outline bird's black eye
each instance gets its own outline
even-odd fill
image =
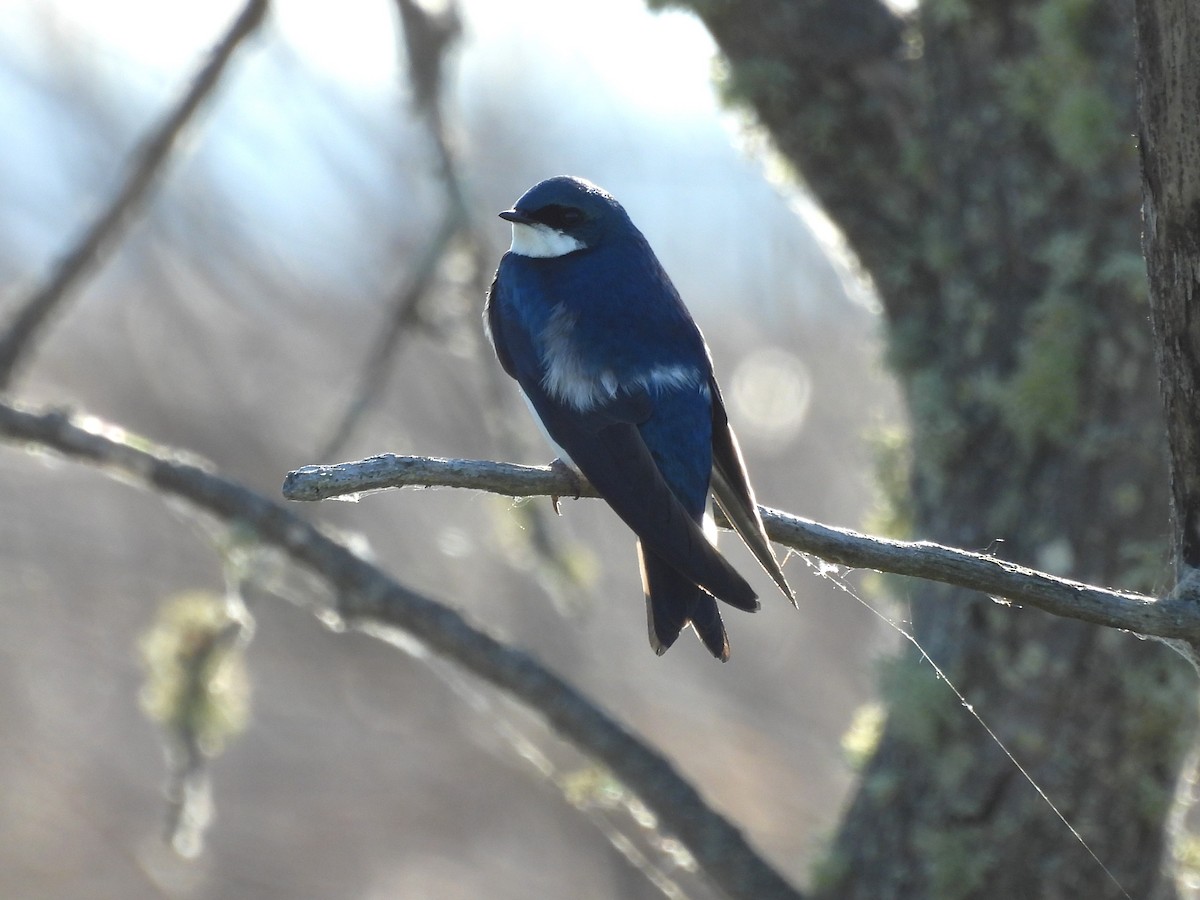
[[[540,208],[532,214],[532,218],[558,230],[568,230],[582,224],[585,218],[584,213],[579,208],[555,204],[551,204]]]

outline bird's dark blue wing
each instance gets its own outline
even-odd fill
[[[771,547],[744,464],[738,443],[729,423],[721,395],[714,377],[709,380],[712,411],[712,472],[711,485],[716,501],[739,535],[766,571],[795,607],[797,602]]]
[[[522,384],[529,399],[551,437],[570,455],[571,460],[650,552],[718,598],[746,611],[760,608],[752,587],[717,552],[684,506],[668,486],[638,430],[636,420],[629,420],[629,411],[646,412],[651,398],[620,392],[613,402],[582,413],[557,402],[536,385]]]
[[[518,376],[505,336],[505,328],[501,311],[501,300],[500,296],[502,288],[499,269],[498,268],[486,297],[484,318],[485,332],[492,344],[497,358],[505,372],[515,380]]]

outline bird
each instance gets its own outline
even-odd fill
[[[729,639],[715,600],[752,613],[761,607],[755,591],[715,548],[715,528],[704,528],[709,492],[754,556],[795,607],[796,598],[771,547],[702,334],[643,234],[612,195],[583,178],[563,175],[538,182],[498,216],[511,224],[512,244],[501,259],[484,304],[484,326],[502,370],[515,380],[561,462],[582,475],[636,535],[651,647],[661,657],[689,624],[712,655],[723,662],[729,659]]]

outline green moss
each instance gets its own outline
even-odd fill
[[[1033,682],[1045,677],[1050,663],[1050,656],[1048,648],[1043,643],[1033,642],[1026,642],[1019,646],[1013,658],[1009,660],[1002,670],[1006,676],[1012,679],[1011,683],[1015,685]]]
[[[928,363],[928,352],[929,334],[923,324],[913,316],[896,321],[888,330],[886,336],[886,362],[889,369],[899,375],[907,375],[915,372]]]
[[[997,68],[997,81],[1008,110],[1042,133],[1064,167],[1085,174],[1096,173],[1114,152],[1132,152],[1132,145],[1115,123],[1122,119],[1104,86],[1099,66],[1105,63],[1087,43],[1095,3],[1091,0],[1048,0],[1024,11],[1025,23],[1034,36],[1036,48],[1012,64]]]
[[[931,166],[932,160],[928,143],[912,135],[902,135],[900,146],[899,174],[910,179],[924,183],[932,177]],[[884,197],[885,201],[899,198]]]
[[[615,809],[627,800],[627,792],[622,783],[617,780],[607,768],[599,765],[589,765],[563,775],[560,780],[560,787],[567,801],[579,809]]]
[[[852,876],[853,868],[852,860],[846,855],[830,850],[815,859],[810,868],[810,889],[815,893],[820,894],[840,888]]]
[[[907,429],[897,426],[877,429],[868,439],[874,461],[876,500],[872,509],[866,517],[865,526],[869,532],[903,539],[913,533],[913,512],[911,490],[912,449]]]
[[[862,791],[873,801],[876,806],[886,806],[897,796],[904,785],[904,773],[880,769],[871,772],[862,785]]]
[[[1096,274],[1099,283],[1118,291],[1140,306],[1146,305],[1148,288],[1146,262],[1141,253],[1129,251],[1114,253],[1097,267]]]
[[[938,900],[954,900],[979,895],[998,860],[994,842],[975,829],[965,828],[934,830],[925,828],[918,831],[914,842],[929,867],[929,896]]]
[[[720,97],[726,105],[733,106],[761,104],[767,106],[774,106],[786,103],[795,87],[793,74],[787,64],[779,60],[766,57],[741,61],[734,65],[727,65],[718,71],[719,78],[717,86]]]
[[[974,14],[972,7],[966,0],[926,0],[920,6],[922,15],[929,24],[942,26],[961,25],[970,22]]]
[[[1193,884],[1200,883],[1200,836],[1192,832],[1186,832],[1176,836],[1172,848],[1172,852],[1175,864],[1175,875],[1179,882],[1185,884]]]
[[[883,661],[880,665],[880,686],[888,711],[888,731],[903,742],[932,753],[939,747],[948,723],[962,712],[951,693],[926,663],[912,653],[904,653]]]
[[[1160,592],[1169,580],[1171,568],[1170,557],[1170,548],[1165,540],[1156,538],[1141,541],[1126,540],[1121,543],[1119,550],[1119,562],[1122,579],[1121,583],[1124,588],[1153,594]]]
[[[964,790],[977,766],[978,761],[972,748],[960,741],[946,743],[936,750],[938,763],[934,770],[936,783],[940,786],[938,793],[947,799],[947,811],[951,817],[975,818],[979,815],[978,800],[974,792]],[[961,717],[970,716],[962,707],[957,707],[956,712]],[[959,724],[965,724],[966,720],[961,718]]]
[[[1000,385],[994,398],[1004,423],[1027,452],[1041,440],[1054,444],[1065,442],[1075,436],[1080,423],[1081,379],[1088,335],[1087,318],[1079,298],[1052,288],[1028,312],[1025,319],[1025,335],[1020,344],[1016,369],[1008,380]]]
[[[960,419],[955,413],[955,386],[945,377],[945,373],[934,368],[929,368],[914,373],[909,380],[909,409],[914,422],[914,436],[921,440],[920,447],[914,447],[913,461],[925,470],[935,467],[940,468],[955,455],[958,438],[962,429]]]
[[[244,730],[249,710],[249,684],[239,639],[244,624],[232,615],[223,597],[205,593],[183,593],[165,601],[153,626],[141,637],[140,646],[145,676],[140,698],[143,712],[179,739],[194,740],[206,754],[216,755],[228,739]]]
[[[1184,661],[1165,653],[1148,665],[1126,671],[1124,689],[1130,700],[1127,706],[1129,713],[1120,723],[1121,733],[1117,738],[1125,752],[1117,758],[1117,770],[1108,775],[1117,783],[1126,785],[1134,801],[1133,808],[1146,823],[1160,823],[1170,810],[1174,799],[1173,785],[1162,778],[1162,773],[1144,765],[1148,755],[1162,755],[1165,748],[1171,748],[1166,754],[1173,759],[1183,759],[1191,747],[1189,729],[1182,727],[1191,717],[1194,704],[1194,676]],[[1129,641],[1128,635],[1118,635],[1121,642]]]
[[[876,702],[861,704],[852,718],[850,726],[842,736],[841,743],[842,750],[850,766],[856,770],[861,769],[874,754],[883,731],[883,727],[886,720],[886,712],[883,706]]]
[[[1190,711],[1190,706],[1194,701],[1194,686],[1188,678],[1171,677],[1170,668],[1182,668],[1185,663],[1172,657],[1164,657],[1159,664],[1129,670],[1125,680],[1127,690],[1142,700],[1133,707],[1134,711],[1123,724],[1132,758],[1142,759],[1149,748],[1161,746],[1169,742],[1178,742],[1182,740],[1180,725],[1183,709]]]
[[[1059,90],[1052,103],[1046,122],[1046,132],[1057,155],[1064,163],[1086,174],[1092,174],[1099,170],[1114,147],[1116,131],[1114,124],[1119,118],[1110,98],[1094,85],[1073,84]]]
[[[1030,760],[1043,758],[1053,749],[1051,736],[1039,729],[1021,726],[1006,742],[1008,750],[1019,759],[1026,759]]]
[[[1114,488],[1111,495],[1114,508],[1123,517],[1130,517],[1137,513],[1144,505],[1146,498],[1146,493],[1143,486],[1134,482],[1126,482]]]

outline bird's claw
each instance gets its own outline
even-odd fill
[[[575,469],[560,458],[555,458],[548,466],[554,473],[570,481],[573,492],[573,499],[579,499],[582,493],[583,485],[582,479]],[[556,515],[561,516],[559,502],[563,495],[551,494],[551,500]]]

